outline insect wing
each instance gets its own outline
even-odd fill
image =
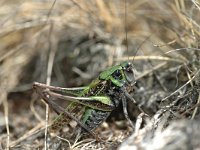
[[[80,120],[81,115],[84,111],[85,107],[82,105],[75,102],[72,102],[65,108],[61,106],[60,106],[56,103],[60,98],[53,95],[48,94],[50,91],[51,93],[50,89],[52,90],[52,87],[55,88],[52,86],[51,88],[48,88],[48,86],[41,84],[42,86],[38,85],[41,83],[38,84],[34,84],[34,87],[36,91],[39,95],[49,106],[52,109],[58,114],[58,116],[53,122],[50,127],[50,131],[54,132],[57,131],[61,130],[64,126],[68,126],[69,128],[69,123],[73,120],[78,121],[79,118]],[[55,87],[56,89],[58,88],[56,87]],[[55,92],[55,89],[53,89],[54,90]],[[65,114],[64,112],[65,110]]]
[[[70,124],[72,121],[73,120],[75,119],[71,118],[71,115],[78,119],[80,119],[80,115],[81,117],[84,111],[85,107],[79,104],[75,103],[72,102],[65,110],[66,112],[70,113],[70,115],[66,115],[68,114],[61,112],[63,113],[59,114],[58,118],[57,116],[56,118],[53,122],[50,127],[50,131],[53,132],[58,131],[62,129],[67,126],[69,128],[73,127]]]

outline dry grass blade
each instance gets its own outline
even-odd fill
[[[200,69],[199,69],[190,80],[189,80],[183,85],[172,93],[168,96],[162,99],[162,101],[165,101],[166,100],[178,92],[187,85],[191,82],[199,75],[200,71]]]
[[[131,141],[127,140],[126,145],[144,149],[177,149],[184,145],[184,136],[190,147],[195,148],[199,146],[195,137],[199,137],[199,125],[200,111],[199,106],[200,100],[199,96],[200,82],[200,51],[199,46],[200,32],[200,3],[196,0],[153,1],[143,0],[137,1],[125,0],[114,1],[90,0],[86,1],[76,0],[67,1],[61,0],[46,1],[28,0],[4,1],[0,2],[0,91],[0,149],[77,149],[117,149],[128,136],[133,134]],[[97,131],[101,137],[106,139],[105,142],[99,143],[87,136],[81,141],[74,142],[74,139],[69,137],[69,127],[64,127],[61,132],[56,133],[57,138],[48,134],[48,120],[52,121],[56,114],[48,115],[49,110],[35,95],[30,85],[35,81],[62,87],[73,87],[86,86],[98,76],[100,72],[110,66],[128,60],[133,60],[137,82],[130,90],[131,95],[148,116],[141,119],[137,126],[137,134],[132,132],[119,109],[115,111]],[[138,109],[134,104],[128,103],[128,114],[134,122],[139,114]],[[68,103],[62,102],[57,102],[64,107]],[[43,123],[46,118],[46,124]]]
[[[35,134],[44,130],[44,126],[43,128],[44,124],[45,123],[41,123],[39,124],[27,132],[22,136],[15,141],[10,142],[9,148],[10,147],[14,147],[21,142],[28,139],[26,138],[30,138],[29,137],[34,135]]]
[[[6,149],[9,150],[10,140],[10,134],[9,123],[8,114],[9,114],[8,110],[9,112],[8,107],[8,103],[6,99],[3,101],[4,112],[5,114],[5,121],[6,125],[7,137],[6,145]]]

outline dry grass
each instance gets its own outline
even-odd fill
[[[99,0],[90,0],[86,1],[76,0],[66,1],[62,0],[56,1],[39,1],[17,0],[15,1],[4,1],[0,2],[0,79],[0,149],[41,149],[48,146],[52,149],[60,149],[68,147],[72,149],[99,149],[103,148],[110,149],[118,147],[131,133],[131,129],[127,128],[128,124],[124,121],[116,121],[117,119],[121,120],[121,115],[117,116],[112,115],[107,122],[97,129],[101,137],[105,137],[107,140],[101,143],[96,143],[92,139],[88,138],[77,143],[69,139],[63,138],[63,134],[46,139],[46,145],[44,145],[45,137],[45,106],[32,91],[32,83],[35,81],[67,87],[86,85],[99,74],[98,73],[114,63],[118,63],[123,60],[134,58],[134,62],[136,73],[137,83],[134,90],[133,95],[136,100],[150,117],[143,117],[144,120],[141,126],[137,123],[138,128],[128,140],[121,145],[121,149],[130,145],[136,148],[146,149],[153,144],[152,149],[177,149],[176,145],[182,145],[186,141],[193,140],[191,147],[196,148],[200,147],[195,141],[195,137],[200,135],[192,131],[199,131],[199,103],[200,75],[199,77],[200,65],[200,51],[199,47],[200,35],[200,1],[196,0],[172,0],[168,1],[162,0],[157,0],[149,1],[145,0],[127,1],[127,23],[128,41],[129,51],[126,50],[124,24],[125,26],[125,9],[123,0],[116,1],[112,0],[105,1]],[[135,107],[130,104],[129,111],[130,116],[133,120],[137,119],[138,113]],[[188,133],[190,138],[183,139],[177,144],[170,143],[172,139],[176,141],[180,136]],[[174,133],[174,127],[178,131],[183,128],[187,130],[176,134],[174,139],[166,133]],[[159,139],[163,139],[161,145],[155,145]],[[183,126],[175,125],[182,119]],[[55,114],[50,113],[50,122]],[[164,140],[167,136],[169,140]]]

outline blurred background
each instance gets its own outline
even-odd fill
[[[44,132],[42,129],[45,125],[45,105],[37,96],[32,88],[33,81],[36,81],[62,87],[75,87],[87,85],[100,74],[99,73],[108,67],[126,60],[132,60],[135,67],[135,73],[137,81],[132,94],[138,103],[151,118],[162,108],[171,104],[171,113],[167,119],[168,121],[180,119],[192,119],[199,118],[199,112],[197,107],[199,102],[199,69],[200,55],[199,51],[200,31],[200,1],[196,0],[154,0],[150,1],[146,0],[125,0],[89,0],[85,1],[77,0],[70,0],[66,1],[62,0],[53,1],[47,0],[1,0],[0,5],[0,107],[0,149],[10,148],[13,149],[40,149],[44,148]],[[118,110],[118,115],[113,115],[109,118],[107,123],[104,123],[99,131],[105,131],[100,133],[107,138],[109,137],[114,141],[118,141],[110,144],[103,144],[98,147],[110,148],[117,147],[130,133],[131,129],[127,129],[128,123],[124,125],[118,120],[124,120],[122,111]],[[135,121],[139,113],[135,105],[128,107],[130,116]],[[51,110],[50,121],[55,116]],[[126,43],[126,30],[127,32],[128,41]],[[59,143],[53,139],[52,143]]]

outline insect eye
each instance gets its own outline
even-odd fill
[[[115,71],[115,76],[119,77],[121,74],[119,70]]]
[[[117,70],[113,73],[113,77],[116,79],[121,79],[122,77],[121,72],[118,70]]]

